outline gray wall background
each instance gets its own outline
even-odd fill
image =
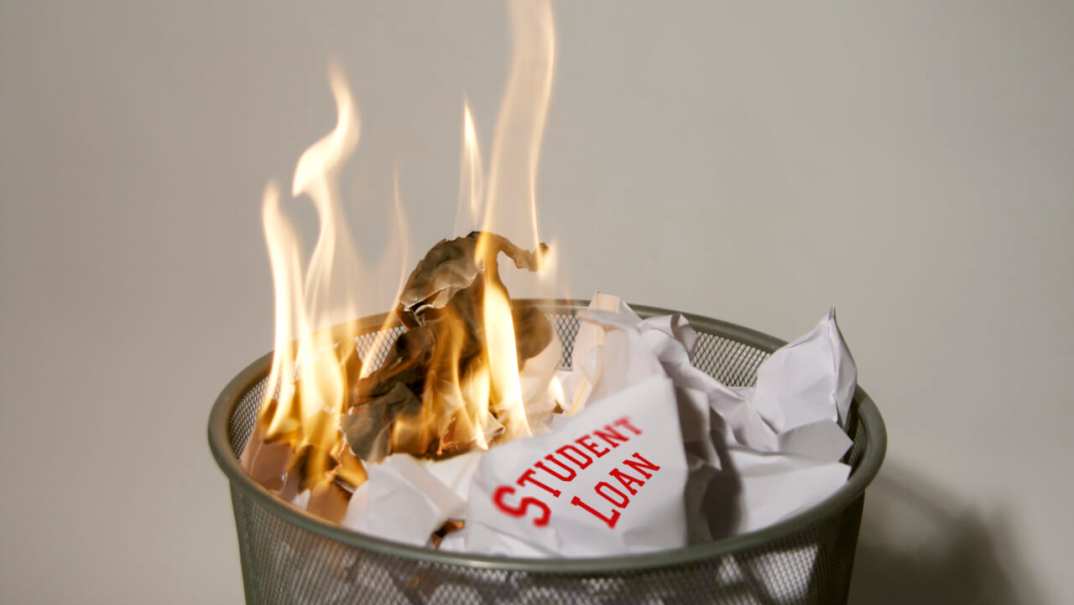
[[[572,292],[584,297],[597,287],[642,302],[715,315],[790,339],[807,329],[834,302],[866,384],[887,418],[891,441],[888,463],[868,499],[853,591],[857,603],[1074,603],[1067,565],[1073,534],[1069,473],[1074,364],[1074,5],[1068,2],[575,2],[556,4],[560,58],[541,171],[542,226],[563,247]],[[237,550],[225,481],[210,459],[203,431],[213,397],[232,375],[271,346],[270,278],[259,223],[259,192],[270,177],[288,182],[297,155],[335,123],[324,66],[334,56],[349,75],[364,118],[364,139],[345,184],[355,234],[368,255],[384,246],[394,163],[412,224],[412,256],[449,232],[454,214],[461,98],[470,96],[487,147],[506,71],[507,25],[501,3],[386,1],[323,4],[0,2],[0,446],[5,463],[0,558],[0,602],[224,603],[242,598]],[[290,202],[306,228],[312,226],[305,202]]]

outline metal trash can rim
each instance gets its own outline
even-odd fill
[[[270,352],[251,363],[227,384],[213,406],[208,423],[208,440],[214,458],[233,485],[288,522],[332,540],[370,551],[411,560],[501,570],[578,575],[647,570],[684,565],[745,550],[775,541],[839,513],[861,495],[880,469],[887,447],[886,427],[875,404],[861,386],[857,387],[853,404],[864,435],[854,440],[853,451],[862,449],[862,458],[852,470],[847,482],[822,502],[770,526],[708,543],[642,554],[594,558],[530,559],[460,553],[407,545],[367,535],[322,520],[282,501],[250,478],[242,469],[229,441],[228,426],[233,410],[245,393],[267,376],[272,356]],[[704,316],[642,305],[630,305],[642,317],[680,313],[696,328],[715,330],[727,337],[770,353],[785,344],[782,340],[742,326]],[[518,300],[557,311],[585,309],[589,301],[574,299]],[[383,324],[386,314],[355,320],[359,331],[379,328]]]

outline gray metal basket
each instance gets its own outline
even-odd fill
[[[848,428],[854,444],[846,459],[853,469],[848,482],[824,502],[767,528],[712,543],[651,554],[592,559],[535,560],[459,554],[409,546],[364,535],[325,522],[285,504],[247,477],[237,461],[254,424],[272,354],[253,362],[226,386],[213,408],[209,425],[209,443],[215,458],[230,482],[247,602],[289,604],[338,603],[462,603],[480,605],[524,603],[616,604],[620,603],[821,604],[846,602],[865,490],[880,468],[886,448],[885,426],[875,404],[859,386]],[[696,366],[729,385],[750,385],[758,366],[783,341],[727,322],[686,314],[700,336],[693,361]],[[564,343],[564,363],[569,363],[571,347],[579,325],[575,313],[586,306],[585,301],[540,301]],[[359,350],[365,354],[384,317],[359,320]],[[671,313],[662,309],[634,306],[641,316]]]

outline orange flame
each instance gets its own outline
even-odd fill
[[[368,291],[380,284],[396,283],[396,301],[406,275],[407,228],[396,171],[394,197],[396,221],[391,249],[399,260],[397,273],[384,258],[375,272],[366,270],[350,236],[338,193],[338,174],[359,143],[360,122],[357,108],[342,72],[332,67],[329,79],[338,114],[334,129],[303,152],[296,165],[291,190],[293,197],[308,196],[318,216],[319,232],[307,265],[302,267],[299,238],[281,209],[279,188],[270,183],[263,196],[262,219],[274,283],[275,315],[275,350],[262,409],[265,440],[290,444],[293,468],[300,468],[303,487],[315,489],[338,477],[353,486],[365,479],[364,469],[348,448],[339,429],[353,383],[377,370],[371,361],[392,345],[388,328],[395,319],[390,315],[363,359],[358,359],[353,319],[361,315],[361,303],[372,306]],[[433,350],[420,408],[394,417],[389,442],[392,450],[449,455],[466,447],[489,448],[495,439],[531,435],[524,397],[512,308],[496,266],[483,267],[476,284],[480,351],[472,351],[475,341],[465,321],[448,310]],[[468,103],[464,103],[457,228],[465,231],[480,225],[483,232],[499,231],[521,243],[531,238],[535,249],[539,243],[536,203],[536,179],[540,146],[549,105],[555,57],[555,37],[549,1],[510,0],[511,20],[515,43],[509,79],[497,121],[486,180],[477,131]],[[496,263],[488,236],[476,241],[476,259]],[[511,228],[520,219],[527,224],[523,229]],[[541,269],[553,265],[542,259]]]
[[[484,201],[484,175],[479,142],[471,110],[468,102],[464,101],[463,122],[463,141],[460,165],[459,195],[455,225],[455,233],[460,234],[476,228],[481,220],[481,212]]]
[[[487,194],[484,204],[484,235],[478,242],[477,257],[488,260],[489,235],[504,215],[496,211],[505,200],[524,200],[527,206],[532,247],[536,250],[541,245],[537,217],[536,183],[541,145],[550,100],[555,60],[555,34],[551,5],[549,1],[512,0],[510,10],[514,45],[510,76],[499,114],[492,150]],[[486,267],[482,306],[485,331],[485,351],[494,399],[494,410],[505,422],[508,438],[531,435],[523,400],[515,334],[510,304],[505,288],[494,278],[499,272]],[[480,156],[476,147],[465,157]]]
[[[523,400],[514,325],[509,300],[502,285],[486,277],[483,300],[483,314],[486,362],[489,369],[494,409],[498,418],[505,422],[508,438],[531,435]],[[487,277],[492,272],[485,271]]]
[[[511,0],[509,7],[514,44],[509,78],[499,113],[490,159],[484,226],[522,242],[526,241],[525,234],[531,237],[531,245],[535,247],[540,243],[537,212],[536,185],[541,144],[550,102],[556,52],[554,21],[550,2],[546,0]],[[523,199],[527,212],[522,219],[528,219],[528,234],[509,220],[519,213],[497,213],[498,205]]]
[[[393,232],[393,243],[391,247],[396,249],[399,260],[397,273],[394,277],[395,281],[398,285],[392,298],[394,304],[398,299],[407,274],[408,225],[400,191],[398,166],[396,166],[393,176],[393,203],[395,214],[395,224]],[[391,344],[392,335],[391,328],[396,319],[393,313],[388,313],[366,354],[367,359],[375,359],[382,355]],[[362,363],[358,378],[365,378],[377,368],[371,363]],[[394,278],[385,272],[390,269],[390,264],[382,264],[382,270],[383,274],[378,281],[389,283]]]
[[[321,228],[303,280],[299,259],[300,242],[280,209],[278,188],[270,184],[263,199],[263,224],[273,275],[276,307],[275,332],[275,353],[267,385],[265,410],[272,410],[266,437],[287,439],[296,451],[302,451],[306,483],[313,485],[323,482],[339,460],[333,453],[339,443],[338,428],[346,391],[348,362],[353,356],[354,331],[338,335],[328,328],[341,317],[353,316],[357,311],[357,296],[352,277],[360,270],[359,258],[345,228],[346,223],[336,196],[334,176],[358,143],[358,121],[356,109],[342,74],[333,68],[330,79],[337,107],[337,124],[334,130],[304,152],[297,163],[292,188],[293,195],[308,195],[315,206]]]

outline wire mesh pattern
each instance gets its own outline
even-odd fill
[[[236,406],[228,425],[228,437],[233,451],[236,456],[240,455],[253,431],[259,410],[263,400],[267,381],[261,379],[243,397],[240,403]]]
[[[846,508],[773,541],[684,564],[664,565],[587,574],[468,565],[463,554],[457,563],[394,555],[355,546],[300,526],[279,513],[279,505],[254,497],[234,481],[231,489],[248,603],[286,604],[345,603],[422,604],[453,603],[483,605],[546,603],[560,604],[644,604],[697,603],[779,605],[843,603],[846,599],[864,496],[858,495]],[[764,350],[725,336],[701,330],[693,361],[697,367],[730,385],[751,385],[758,365],[769,355]],[[232,451],[237,457],[248,438],[265,390],[261,379],[238,400],[231,413],[227,433]],[[563,343],[564,363],[569,363],[571,347],[579,325],[573,310],[548,314]],[[402,329],[396,327],[388,338],[379,338],[382,348],[373,354],[377,366]],[[369,354],[376,335],[365,333],[356,343],[361,354]],[[857,440],[861,428],[852,435]]]
[[[561,367],[567,369],[571,368],[573,351],[573,346],[576,335],[577,337],[580,321],[572,314],[549,314],[550,319],[557,335],[560,340],[562,347]]]
[[[700,334],[691,360],[694,365],[728,386],[751,386],[755,383],[757,369],[768,355],[763,351],[744,343],[710,334]]]
[[[402,326],[395,326],[382,331],[371,332],[359,335],[356,339],[356,347],[359,357],[367,365],[371,365],[371,371],[379,368],[399,337],[405,330]]]

